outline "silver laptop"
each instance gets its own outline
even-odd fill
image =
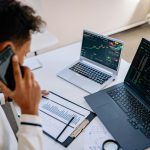
[[[90,93],[93,93],[98,91],[103,88],[107,85],[111,83],[116,77],[118,73],[118,70],[120,62],[120,58],[121,52],[123,48],[123,42],[117,39],[112,38],[98,34],[94,33],[90,31],[84,30],[83,33],[83,37],[81,50],[80,59],[76,62],[60,71],[57,75],[58,76],[67,81]]]

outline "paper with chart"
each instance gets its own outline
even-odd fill
[[[70,121],[72,117],[74,117],[73,121],[70,124],[65,130],[61,136],[59,137],[58,141],[63,142],[66,140],[79,124],[83,122],[85,119],[90,113],[91,112],[67,100],[63,99],[63,98],[52,93],[51,93],[47,96],[46,96],[48,99],[43,98],[40,104],[39,113],[43,120],[43,130],[50,135],[55,138],[59,135],[68,122]]]
[[[101,125],[97,125],[89,126],[85,129],[84,136],[84,150],[100,150],[102,149],[102,145],[105,140],[109,139],[113,139],[113,138],[110,134],[106,129],[102,123],[99,124]]]

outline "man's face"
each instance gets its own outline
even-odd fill
[[[18,57],[19,59],[19,63],[22,65],[24,61],[24,58],[26,55],[30,50],[31,40],[28,41],[23,44],[23,45],[18,48],[16,48],[15,53]]]

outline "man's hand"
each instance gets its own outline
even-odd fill
[[[3,93],[8,97],[9,97],[15,101],[21,109],[22,114],[28,114],[37,115],[38,113],[38,109],[41,97],[41,92],[40,87],[37,82],[38,81],[35,81],[33,74],[27,67],[23,67],[24,74],[23,78],[22,76],[20,68],[18,61],[18,57],[15,55],[12,60],[13,66],[14,75],[15,83],[15,90],[13,91],[11,90],[5,85],[0,81],[0,87]]]
[[[49,93],[49,91],[45,90],[41,90],[41,95],[43,96],[47,96]]]

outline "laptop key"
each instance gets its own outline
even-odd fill
[[[131,125],[136,129],[138,129],[138,127],[139,129],[138,124],[135,118],[131,118],[133,119],[128,120]]]

